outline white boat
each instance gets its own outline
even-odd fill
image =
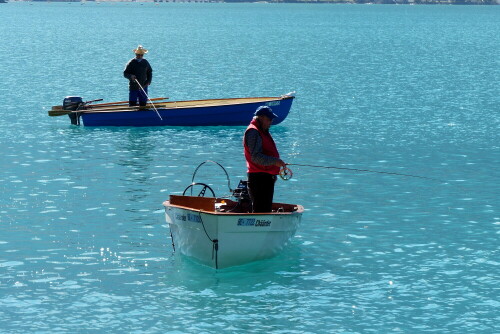
[[[169,201],[164,202],[166,214],[166,220],[169,225],[173,240],[174,248],[183,254],[193,258],[206,265],[219,269],[243,264],[272,257],[278,254],[285,246],[296,231],[300,223],[303,210],[303,206],[277,203],[273,203],[273,213],[244,213],[230,211],[238,206],[238,202],[220,198],[171,195]]]
[[[244,195],[246,188],[242,190],[242,181],[239,186],[234,192],[239,201],[214,197],[171,195],[169,200],[164,202],[166,220],[170,228],[174,250],[194,259],[208,266],[219,269],[240,265],[272,257],[282,251],[299,226],[304,209],[301,205],[278,203],[273,203],[272,213],[248,213],[248,198]],[[199,186],[203,188],[199,195],[204,196],[207,188],[213,193],[212,189],[204,183],[192,183],[185,191],[194,186]]]

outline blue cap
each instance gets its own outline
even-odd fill
[[[256,116],[265,116],[272,120],[273,119],[278,117],[277,115],[273,113],[271,108],[265,105],[263,106],[258,107],[254,114]]]

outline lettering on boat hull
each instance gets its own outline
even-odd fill
[[[271,221],[269,220],[264,219],[246,218],[239,218],[237,224],[239,226],[248,226],[263,227],[267,227],[271,225]]]

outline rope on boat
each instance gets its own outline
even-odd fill
[[[170,233],[172,242],[173,251],[175,252],[175,245],[173,236],[171,227],[170,229]]]
[[[201,222],[203,229],[207,237],[212,243],[212,261],[214,258],[214,254],[215,256],[215,269],[218,269],[218,239],[212,239],[208,234],[204,224],[203,220],[201,216],[201,210],[197,213],[199,213],[200,222]]]

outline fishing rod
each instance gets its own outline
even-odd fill
[[[298,166],[316,168],[330,169],[345,170],[360,172],[368,172],[372,173],[385,174],[402,176],[409,177],[418,178],[436,181],[441,182],[445,182],[445,181],[433,178],[423,176],[408,174],[399,173],[393,172],[377,171],[365,169],[360,169],[343,167],[329,166],[308,165],[304,164],[286,164],[280,171],[280,177],[284,180],[288,180],[294,175],[290,168],[286,167],[287,166]]]
[[[156,108],[152,101],[149,97],[145,90],[142,86],[137,79],[134,79],[141,89],[142,91],[145,95],[153,107],[160,119],[161,120],[163,120],[160,114]]]

